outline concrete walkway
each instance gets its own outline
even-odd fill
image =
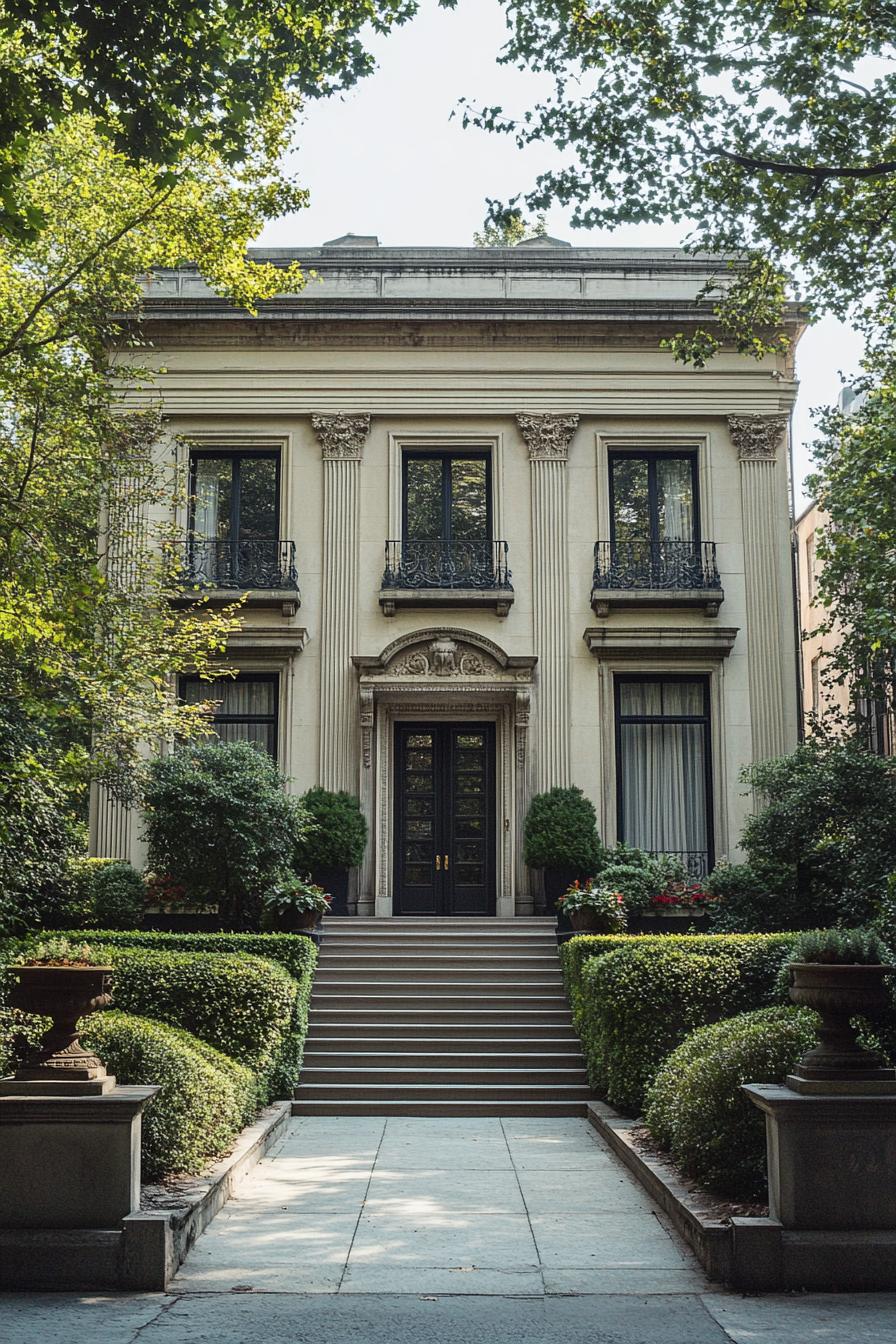
[[[451,1344],[714,1344],[886,1344],[893,1340],[896,1300],[892,1295],[743,1298],[712,1289],[656,1209],[582,1119],[439,1119],[307,1116],[294,1119],[283,1142],[252,1174],[195,1246],[168,1295],[100,1297],[17,1295],[0,1296],[0,1338],[4,1344],[66,1344],[79,1337],[97,1344],[418,1344],[430,1340]]]

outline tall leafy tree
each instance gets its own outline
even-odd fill
[[[571,207],[574,225],[610,228],[624,223],[677,222],[687,230],[693,247],[737,254],[747,264],[733,276],[719,279],[734,290],[717,312],[722,327],[678,347],[678,353],[702,363],[723,335],[760,354],[776,338],[751,339],[772,326],[785,294],[780,273],[796,270],[812,304],[846,316],[862,305],[865,295],[888,292],[896,281],[896,79],[893,67],[896,4],[883,0],[601,0],[504,0],[511,35],[500,59],[553,77],[553,92],[530,108],[466,107],[466,120],[513,137],[520,146],[542,141],[559,146],[566,159],[560,167],[546,171],[515,200],[491,208],[496,223],[522,207],[541,212],[557,202]]]
[[[230,166],[208,146],[193,146],[164,179],[155,165],[132,165],[86,114],[73,115],[33,142],[23,192],[45,223],[35,238],[0,237],[0,874],[28,876],[10,919],[19,923],[39,885],[48,890],[77,834],[59,820],[61,811],[74,817],[90,777],[126,787],[146,741],[203,729],[202,711],[176,702],[171,675],[186,667],[204,674],[221,654],[239,611],[209,612],[200,599],[185,611],[174,611],[170,599],[184,590],[169,543],[175,504],[184,496],[170,453],[157,450],[163,425],[157,411],[126,412],[121,394],[133,385],[153,385],[143,359],[138,317],[144,284],[156,269],[193,256],[219,292],[249,309],[279,290],[303,284],[300,268],[259,265],[246,258],[247,245],[268,217],[301,208],[306,196],[278,166],[290,127],[285,107],[255,126],[239,165]]]
[[[348,87],[372,69],[373,59],[362,41],[367,32],[384,32],[415,13],[417,0],[140,0],[0,0],[0,232],[29,233],[42,225],[41,207],[23,187],[23,175],[33,136],[51,129],[72,112],[88,113],[117,150],[136,162],[171,167],[194,145],[216,149],[227,163],[239,160],[253,128],[290,95],[312,100]]]

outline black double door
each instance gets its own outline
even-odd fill
[[[495,911],[495,737],[494,724],[408,723],[396,726],[395,777],[395,848],[393,913],[407,915],[493,915]]]

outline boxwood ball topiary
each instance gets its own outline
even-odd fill
[[[553,788],[532,798],[524,826],[524,860],[529,867],[571,869],[582,877],[593,877],[599,872],[604,853],[598,834],[594,806],[577,786]]]
[[[767,1194],[766,1133],[764,1117],[740,1090],[743,1083],[781,1083],[815,1038],[816,1015],[802,1008],[776,1006],[748,1012],[698,1028],[665,1060],[648,1091],[645,1118],[653,1135],[687,1172],[717,1192],[733,1199],[764,1200]]]

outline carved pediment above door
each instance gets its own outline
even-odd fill
[[[484,682],[502,685],[513,685],[532,682],[536,660],[535,656],[509,656],[495,643],[475,633],[456,628],[433,628],[406,635],[388,645],[378,656],[356,656],[353,660],[363,684],[406,683],[415,681],[451,684],[453,688]]]

